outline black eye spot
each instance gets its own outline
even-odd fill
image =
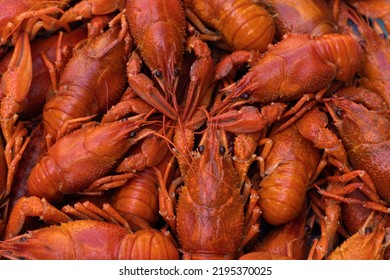
[[[240,96],[244,99],[249,99],[249,94],[248,93],[244,93]]]
[[[180,69],[176,67],[175,66],[174,72],[174,76],[177,77],[180,73]]]
[[[205,146],[204,145],[200,145],[198,148],[198,152],[201,154],[203,154],[205,150]]]
[[[136,135],[136,131],[132,131],[129,136],[131,138],[135,137]]]
[[[155,76],[160,79],[164,78],[163,77],[163,74],[161,70],[157,69],[155,72]]]
[[[336,110],[336,114],[338,117],[342,117],[343,115],[343,111],[341,110]]]
[[[26,237],[22,237],[18,240],[21,242],[26,242],[27,240],[27,238]]]
[[[220,145],[219,147],[219,151],[220,155],[224,155],[224,154],[226,150],[224,146]]]
[[[305,225],[304,229],[305,233],[309,233],[311,229],[312,228],[308,225]]]
[[[373,231],[372,227],[366,227],[365,230],[365,234],[369,234],[373,232]]]
[[[368,43],[364,40],[360,40],[359,43],[363,48],[366,48],[367,44]]]

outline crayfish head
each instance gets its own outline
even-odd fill
[[[193,163],[188,173],[186,185],[188,186],[189,192],[192,192],[191,198],[197,198],[202,205],[206,205],[210,207],[215,207],[220,204],[224,204],[231,196],[232,192],[239,190],[238,182],[238,175],[236,170],[235,170],[231,156],[228,151],[228,145],[225,131],[216,129],[215,126],[210,126],[205,133],[201,140],[197,150],[194,153]]]
[[[182,62],[184,50],[184,32],[182,35],[178,29],[173,26],[163,22],[159,22],[150,27],[146,32],[144,42],[142,49],[142,57],[156,79],[162,89],[167,93],[173,94],[176,90],[180,69]],[[166,38],[173,38],[173,40],[166,40]]]
[[[371,111],[362,105],[344,98],[330,98],[325,100],[325,104],[332,118],[337,129],[343,140],[344,144],[348,150],[361,144],[376,143],[381,143],[384,139],[389,138],[390,121],[386,117],[381,115],[374,111]]]

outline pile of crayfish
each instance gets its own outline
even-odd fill
[[[89,0],[72,1],[2,0],[0,25],[0,259],[290,259],[390,259],[390,87],[389,2],[385,0],[283,0],[119,0],[115,1]]]

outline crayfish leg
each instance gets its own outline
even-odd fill
[[[23,139],[27,134],[27,130],[23,127],[22,123],[18,123],[15,133],[12,139],[7,143],[4,151],[4,155],[6,160],[8,170],[7,171],[7,180],[6,187],[5,191],[2,196],[2,199],[6,198],[9,194],[11,190],[11,187],[13,184],[15,172],[20,161],[23,153],[27,146],[30,140],[30,137]]]
[[[106,15],[117,11],[118,10],[123,10],[125,1],[114,1],[92,0],[83,0],[73,6],[64,12],[59,21],[65,24],[86,19],[90,19],[96,16]]]
[[[107,221],[114,224],[120,225],[132,232],[129,224],[109,203],[104,203],[100,209],[96,204],[89,201],[82,202],[78,202],[72,206],[66,204],[62,209],[62,211],[75,217],[79,219],[88,220],[94,220]]]
[[[33,196],[29,197],[21,197],[12,209],[9,217],[4,236],[5,236],[5,239],[9,239],[19,234],[19,233],[23,227],[26,217],[39,217],[43,220],[47,222],[56,223],[67,222],[72,220],[70,217],[50,204],[45,198],[40,199],[40,198]]]

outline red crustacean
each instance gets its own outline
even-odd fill
[[[343,219],[343,223],[346,229],[350,234],[354,234],[361,228],[368,217],[373,210],[367,208],[360,204],[341,203],[341,214]],[[361,190],[358,189],[348,194],[345,196],[348,200],[349,198],[361,201],[371,201]]]
[[[7,165],[7,185],[6,190],[3,196],[4,200],[8,196],[13,182],[14,173],[17,168],[21,156],[28,142],[28,132],[23,123],[18,120],[22,100],[24,99],[28,92],[31,84],[32,76],[32,61],[30,49],[30,44],[27,33],[23,31],[18,38],[10,61],[6,70],[1,77],[0,90],[1,103],[0,108],[0,123],[2,132],[5,142],[5,147],[4,154]],[[23,74],[25,70],[28,74]]]
[[[260,109],[254,106],[243,106],[237,110],[232,105],[227,112],[221,113],[211,117],[209,121],[216,122],[218,127],[230,132],[239,134],[240,133],[252,133],[261,131],[264,128],[271,125],[271,124],[280,119],[288,104],[280,103],[272,103],[264,106]]]
[[[389,186],[390,178],[390,173],[387,171],[390,170],[390,120],[386,117],[374,111],[369,110],[361,104],[359,104],[344,98],[340,97],[338,98],[331,98],[324,100],[326,105],[332,118],[348,154],[348,157],[354,169],[364,170],[371,178],[374,184],[377,193],[386,201],[390,203],[390,190]]]
[[[44,65],[44,61],[41,56],[43,52],[49,60],[64,65],[71,54],[72,48],[79,42],[87,38],[87,28],[77,28],[77,29],[61,34],[54,34],[46,38],[38,38],[31,42],[32,74],[31,86],[30,86],[27,94],[20,102],[20,108],[19,113],[22,119],[25,119],[38,116],[42,113],[42,109],[47,99],[51,97],[50,93],[52,92],[52,84],[49,71]],[[11,59],[12,52],[8,52],[0,61],[0,73],[4,73],[6,70]],[[62,53],[67,52],[66,56],[62,54],[61,58],[57,58],[58,50]],[[26,76],[27,69],[21,69],[21,75]],[[60,41],[62,46],[58,46],[58,42],[59,36],[61,36]],[[2,98],[1,91],[0,93],[0,101]]]
[[[0,46],[5,46],[9,41],[13,41],[17,38],[19,31],[25,31],[29,33],[30,40],[34,39],[41,29],[45,29],[53,33],[63,27],[67,32],[71,30],[68,24],[77,21],[84,19],[91,19],[95,16],[107,15],[118,10],[123,10],[125,5],[125,0],[112,1],[92,0],[84,0],[77,3],[72,6],[69,6],[70,0],[49,1],[35,0],[22,0],[17,2],[6,0],[0,2],[0,9],[4,12],[0,19]]]
[[[265,170],[260,170],[260,174],[264,174],[266,176],[260,181],[259,202],[265,220],[274,225],[283,224],[297,217],[301,211],[306,195],[306,189],[311,181],[318,175],[321,156],[321,149],[324,149],[328,156],[335,158],[347,166],[349,165],[345,150],[338,138],[330,130],[326,128],[328,121],[326,114],[317,107],[309,111],[294,123],[285,129],[274,133],[271,131],[269,138],[272,145],[268,152],[263,156],[265,164],[264,166]],[[273,130],[277,130],[277,125]],[[264,150],[269,150],[265,146]]]
[[[82,192],[82,190],[87,188],[96,180],[108,174],[122,158],[126,152],[135,142],[149,133],[141,131],[137,135],[136,131],[144,121],[139,119],[144,117],[142,114],[129,119],[118,121],[111,123],[83,127],[61,138],[52,146],[48,150],[46,155],[42,157],[38,163],[31,172],[28,182],[28,192],[39,197],[44,197],[50,200],[61,200],[65,194]],[[88,173],[90,176],[83,176]]]
[[[6,227],[4,235],[4,240],[12,238],[16,236],[23,230],[25,225],[29,226],[28,223],[30,221],[29,217],[39,217],[43,221],[47,223],[65,223],[73,220],[69,216],[62,212],[52,205],[44,198],[41,199],[35,196],[27,196],[29,197],[21,196],[17,201],[12,207],[8,218]],[[33,226],[37,226],[36,224]]]
[[[259,230],[258,220],[261,212],[256,203],[258,196],[252,192],[248,212],[244,213],[244,207],[246,200],[241,194],[241,188],[248,188],[240,185],[238,175],[228,151],[226,135],[223,130],[219,130],[213,125],[209,125],[202,138],[196,152],[192,153],[193,143],[193,132],[185,129],[176,133],[174,139],[178,164],[184,184],[181,188],[179,198],[176,206],[174,190],[169,187],[169,193],[164,183],[160,183],[160,212],[177,236],[185,259],[233,259],[243,247]],[[176,217],[173,210],[176,209]]]
[[[174,130],[172,129],[165,134],[167,138],[165,139],[155,134],[150,134],[130,148],[127,154],[125,159],[116,167],[115,171],[119,173],[135,172],[144,170],[144,169],[156,166],[158,164],[163,160],[166,155],[168,151],[168,147],[166,141],[166,139],[172,139],[173,134]],[[158,126],[151,125],[144,127],[150,130],[156,131],[157,134],[161,133],[162,129]]]
[[[362,62],[358,72],[358,80],[359,86],[366,88],[377,93],[385,100],[387,107],[390,107],[390,47],[389,40],[380,36],[375,29],[371,28],[365,20],[352,9],[344,3],[342,3],[340,11],[339,25],[341,26],[342,32],[351,36],[361,43],[363,52]],[[361,1],[364,2],[371,2],[369,1]]]
[[[335,80],[345,82],[351,81],[359,68],[362,55],[362,51],[360,46],[357,41],[348,35],[334,34],[332,33],[317,37],[313,37],[307,34],[288,34],[283,37],[282,41],[274,45],[270,45],[267,51],[258,59],[254,59],[251,64],[248,72],[239,80],[223,89],[228,95],[215,110],[219,110],[221,106],[228,104],[231,100],[245,94],[249,101],[264,103],[276,101],[291,101],[300,99],[304,94],[316,92],[329,86]],[[224,69],[220,67],[217,72],[229,73],[229,69]],[[243,63],[228,56],[225,60]],[[228,68],[235,66],[230,63],[225,64]],[[224,79],[224,74],[217,76]],[[230,55],[235,57],[235,51]],[[246,58],[237,52],[240,57]],[[222,60],[220,65],[224,66]]]
[[[341,88],[331,95],[334,97],[343,97],[348,99],[356,103],[359,103],[363,105],[367,108],[371,110],[375,111],[388,117],[390,113],[389,108],[383,98],[378,93],[374,92],[362,87],[348,86]]]
[[[32,57],[29,39],[29,34],[25,31],[19,33],[19,35],[16,42],[12,57],[8,65],[7,71],[2,76],[0,92],[1,100],[1,127],[7,144],[6,148],[7,152],[7,163],[10,173],[9,184],[12,184],[12,175],[17,165],[18,158],[22,152],[27,142],[25,139],[27,133],[21,122],[17,123],[22,104],[31,88],[33,73]],[[125,76],[123,79],[125,84]],[[74,75],[78,77],[80,75]]]
[[[108,222],[91,220],[78,220],[64,223],[59,226],[55,225],[37,230],[31,231],[25,234],[0,242],[0,255],[9,259],[52,259],[71,260],[82,259],[86,260],[115,259],[121,260],[128,259],[132,260],[149,259],[179,259],[178,253],[170,238],[165,235],[161,232],[155,229],[143,229],[132,233],[126,228],[122,226]]]
[[[264,237],[255,247],[253,251],[240,257],[240,259],[261,259],[269,253],[271,256],[276,258],[278,254],[280,259],[291,259],[302,260],[307,258],[308,249],[306,245],[306,226],[307,212],[306,207],[303,207],[300,215],[295,219],[285,224],[275,228]]]
[[[293,259],[303,260],[307,258],[308,249],[306,245],[306,227],[307,211],[306,207],[302,207],[302,211],[298,217],[291,221],[281,226],[276,228],[266,235],[262,241],[256,246],[255,251],[265,251],[269,252],[276,253],[287,256]]]
[[[128,0],[126,3],[126,17],[129,24],[131,34],[133,38],[139,54],[144,62],[150,70],[153,77],[155,77],[161,89],[163,90],[165,97],[153,86],[153,82],[145,75],[139,72],[141,58],[134,53],[129,62],[128,73],[128,80],[130,85],[136,93],[148,103],[171,118],[175,119],[177,112],[173,107],[172,103],[177,100],[169,100],[175,93],[184,53],[185,33],[186,24],[182,2],[177,0],[150,0],[146,1],[134,0]]]
[[[321,231],[321,235],[318,239],[314,239],[310,253],[308,259],[313,259],[317,260],[326,258],[329,254],[334,248],[338,241],[338,236],[337,234],[342,222],[345,223],[344,217],[341,212],[341,201],[332,198],[324,197],[320,198],[312,193],[311,194],[311,198],[312,200],[311,207],[317,217],[317,222],[319,223]],[[338,191],[342,191],[345,184],[338,182],[329,182],[326,189],[331,192]],[[334,175],[341,173],[339,170]]]
[[[6,144],[10,142],[15,138],[14,134],[17,129],[18,114],[20,111],[21,103],[28,93],[32,79],[32,60],[30,48],[30,44],[27,33],[22,32],[16,41],[12,56],[8,64],[7,69],[3,74],[1,78],[0,89],[1,104],[0,107],[0,119],[1,127]]]
[[[31,196],[20,198],[11,213],[5,236],[5,241],[0,243],[0,255],[10,259],[26,258],[31,259],[178,259],[178,253],[174,245],[173,240],[169,233],[153,229],[146,223],[135,234],[125,219],[108,204],[104,203],[100,207],[88,201],[81,203],[77,203],[73,206],[66,205],[60,211],[45,199]],[[37,229],[17,237],[28,216],[36,216],[47,223],[59,225]],[[77,220],[72,221],[71,215]]]
[[[15,172],[14,180],[9,191],[9,195],[3,198],[8,202],[4,205],[7,216],[1,217],[4,221],[8,220],[10,211],[18,201],[20,197],[28,196],[27,183],[28,177],[32,169],[39,160],[41,156],[45,153],[46,149],[46,145],[45,140],[43,134],[43,125],[41,121],[39,124],[33,128],[30,134],[30,139],[22,156],[18,167]],[[7,170],[1,168],[1,170]],[[2,235],[0,230],[0,236]]]
[[[55,142],[58,137],[64,134],[67,128],[71,129],[68,124],[73,120],[105,112],[119,100],[125,89],[126,83],[126,78],[125,74],[126,68],[127,56],[130,50],[131,42],[125,39],[126,35],[126,27],[115,25],[97,37],[89,40],[82,48],[75,50],[73,55],[66,65],[63,72],[60,77],[58,88],[54,97],[47,101],[44,107],[43,114],[43,120],[45,128],[45,133]],[[82,71],[84,75],[78,75]]]
[[[2,11],[2,15],[0,18],[0,47],[2,48],[0,51],[0,56],[2,55],[5,46],[9,43],[13,45],[19,36],[20,31],[27,31],[30,40],[32,40],[42,28],[51,31],[64,27],[68,32],[70,30],[69,26],[60,22],[54,15],[64,12],[62,10],[69,1],[69,0],[50,1],[32,0],[22,0],[17,2],[10,0],[5,0],[0,2],[0,10]]]
[[[155,226],[161,217],[159,214],[159,202],[158,182],[155,169],[159,170],[159,172],[164,173],[168,170],[168,174],[164,174],[164,182],[169,185],[172,180],[174,168],[170,168],[172,155],[169,151],[162,161],[153,168],[147,168],[137,174],[132,178],[130,178],[126,184],[114,191],[111,199],[110,199],[112,207],[122,215],[129,223],[136,216],[148,222],[151,226]]]
[[[47,150],[46,147],[45,137],[44,136],[43,123],[39,122],[32,130],[29,135],[30,139],[23,154],[17,169],[16,168],[14,179],[9,196],[9,206],[11,209],[21,196],[28,196],[27,185],[28,178],[31,172],[34,167],[39,161],[42,156],[44,156]]]
[[[267,0],[261,0],[260,2],[273,16],[276,28],[275,38],[281,39],[283,35],[288,33],[309,34],[315,36],[320,36],[324,34],[333,33],[337,33],[337,23],[331,11],[331,7],[327,4],[325,0]]]
[[[64,12],[58,20],[63,24],[71,23],[76,21],[80,21],[86,19],[90,19],[92,20],[100,16],[108,15],[117,11],[122,11],[125,7],[125,0],[106,1],[102,0],[82,0],[72,6],[68,9],[64,11]]]
[[[116,121],[122,118],[128,117],[132,114],[146,114],[151,111],[152,111],[153,107],[148,104],[141,99],[130,87],[127,87],[120,100],[105,113],[101,120],[101,123],[104,123]]]
[[[216,41],[220,47],[227,49],[231,51],[244,49],[245,50],[254,50],[262,52],[266,49],[268,44],[272,42],[275,32],[275,27],[273,17],[262,6],[251,0],[233,0],[223,1],[217,0],[207,1],[185,0],[186,14],[190,20],[202,33],[201,37],[207,40]],[[204,26],[203,23],[208,26],[216,31],[211,31]]]
[[[385,229],[386,223],[389,217],[388,214],[380,219],[375,219],[375,213],[373,212],[367,219],[364,225],[353,235],[346,240],[338,247],[333,251],[330,254],[328,258],[330,260],[372,260],[383,259],[384,255],[384,251],[388,245],[385,242],[385,237],[386,231]]]
[[[151,225],[154,226],[159,219],[158,206],[158,188],[154,179],[150,178],[147,174],[147,170],[146,170],[136,175],[115,192],[111,200],[111,206],[115,209],[130,223],[130,220],[137,216],[146,221]]]

